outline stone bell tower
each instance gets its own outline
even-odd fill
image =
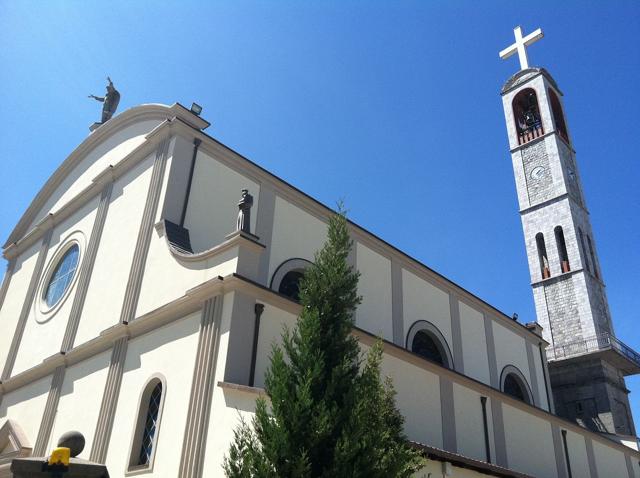
[[[503,60],[518,52],[521,69],[506,82],[501,91],[524,236],[538,321],[543,328],[543,336],[550,344],[547,352],[556,413],[594,430],[610,434],[635,435],[624,376],[640,373],[640,356],[616,338],[611,320],[601,269],[576,161],[576,157],[562,104],[562,94],[556,82],[545,68],[529,67],[526,47],[544,36],[540,29],[524,37],[518,26],[514,31],[517,42],[499,53]]]

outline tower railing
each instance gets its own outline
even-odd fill
[[[595,336],[561,345],[557,345],[548,349],[548,358],[551,360],[556,360],[598,351],[607,350],[614,350],[639,367],[640,367],[640,354],[611,334],[605,333]]]

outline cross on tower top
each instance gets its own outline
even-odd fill
[[[527,56],[526,47],[530,45],[543,37],[543,31],[539,28],[525,37],[522,36],[522,30],[520,26],[514,28],[515,43],[506,48],[499,53],[500,58],[507,59],[515,53],[518,53],[521,69],[522,70],[529,68],[528,58]]]

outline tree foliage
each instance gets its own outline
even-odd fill
[[[281,346],[273,346],[270,366],[265,377],[265,390],[271,402],[259,397],[251,424],[242,421],[223,464],[227,476],[232,478],[293,477],[408,477],[419,467],[421,460],[418,453],[409,446],[403,433],[403,418],[395,407],[395,393],[389,378],[383,383],[380,378],[382,347],[380,340],[369,350],[363,362],[357,339],[351,333],[354,323],[354,313],[361,300],[357,293],[359,274],[349,266],[347,259],[352,246],[345,216],[342,212],[329,219],[327,242],[315,257],[315,262],[305,272],[300,284],[301,314],[293,330],[284,329]]]

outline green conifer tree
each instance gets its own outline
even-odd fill
[[[342,212],[329,219],[327,242],[315,257],[315,263],[307,269],[300,285],[301,314],[294,329],[284,331],[282,345],[273,347],[270,367],[265,376],[265,388],[271,404],[261,397],[256,402],[256,412],[251,424],[243,422],[234,433],[234,440],[223,465],[226,475],[231,478],[306,477],[408,477],[420,467],[420,454],[409,446],[403,432],[403,418],[395,407],[394,392],[390,379],[382,384],[380,377],[382,346],[380,341],[369,351],[363,364],[357,339],[352,334],[355,310],[361,300],[357,293],[358,275],[346,261],[352,245],[345,216]]]

